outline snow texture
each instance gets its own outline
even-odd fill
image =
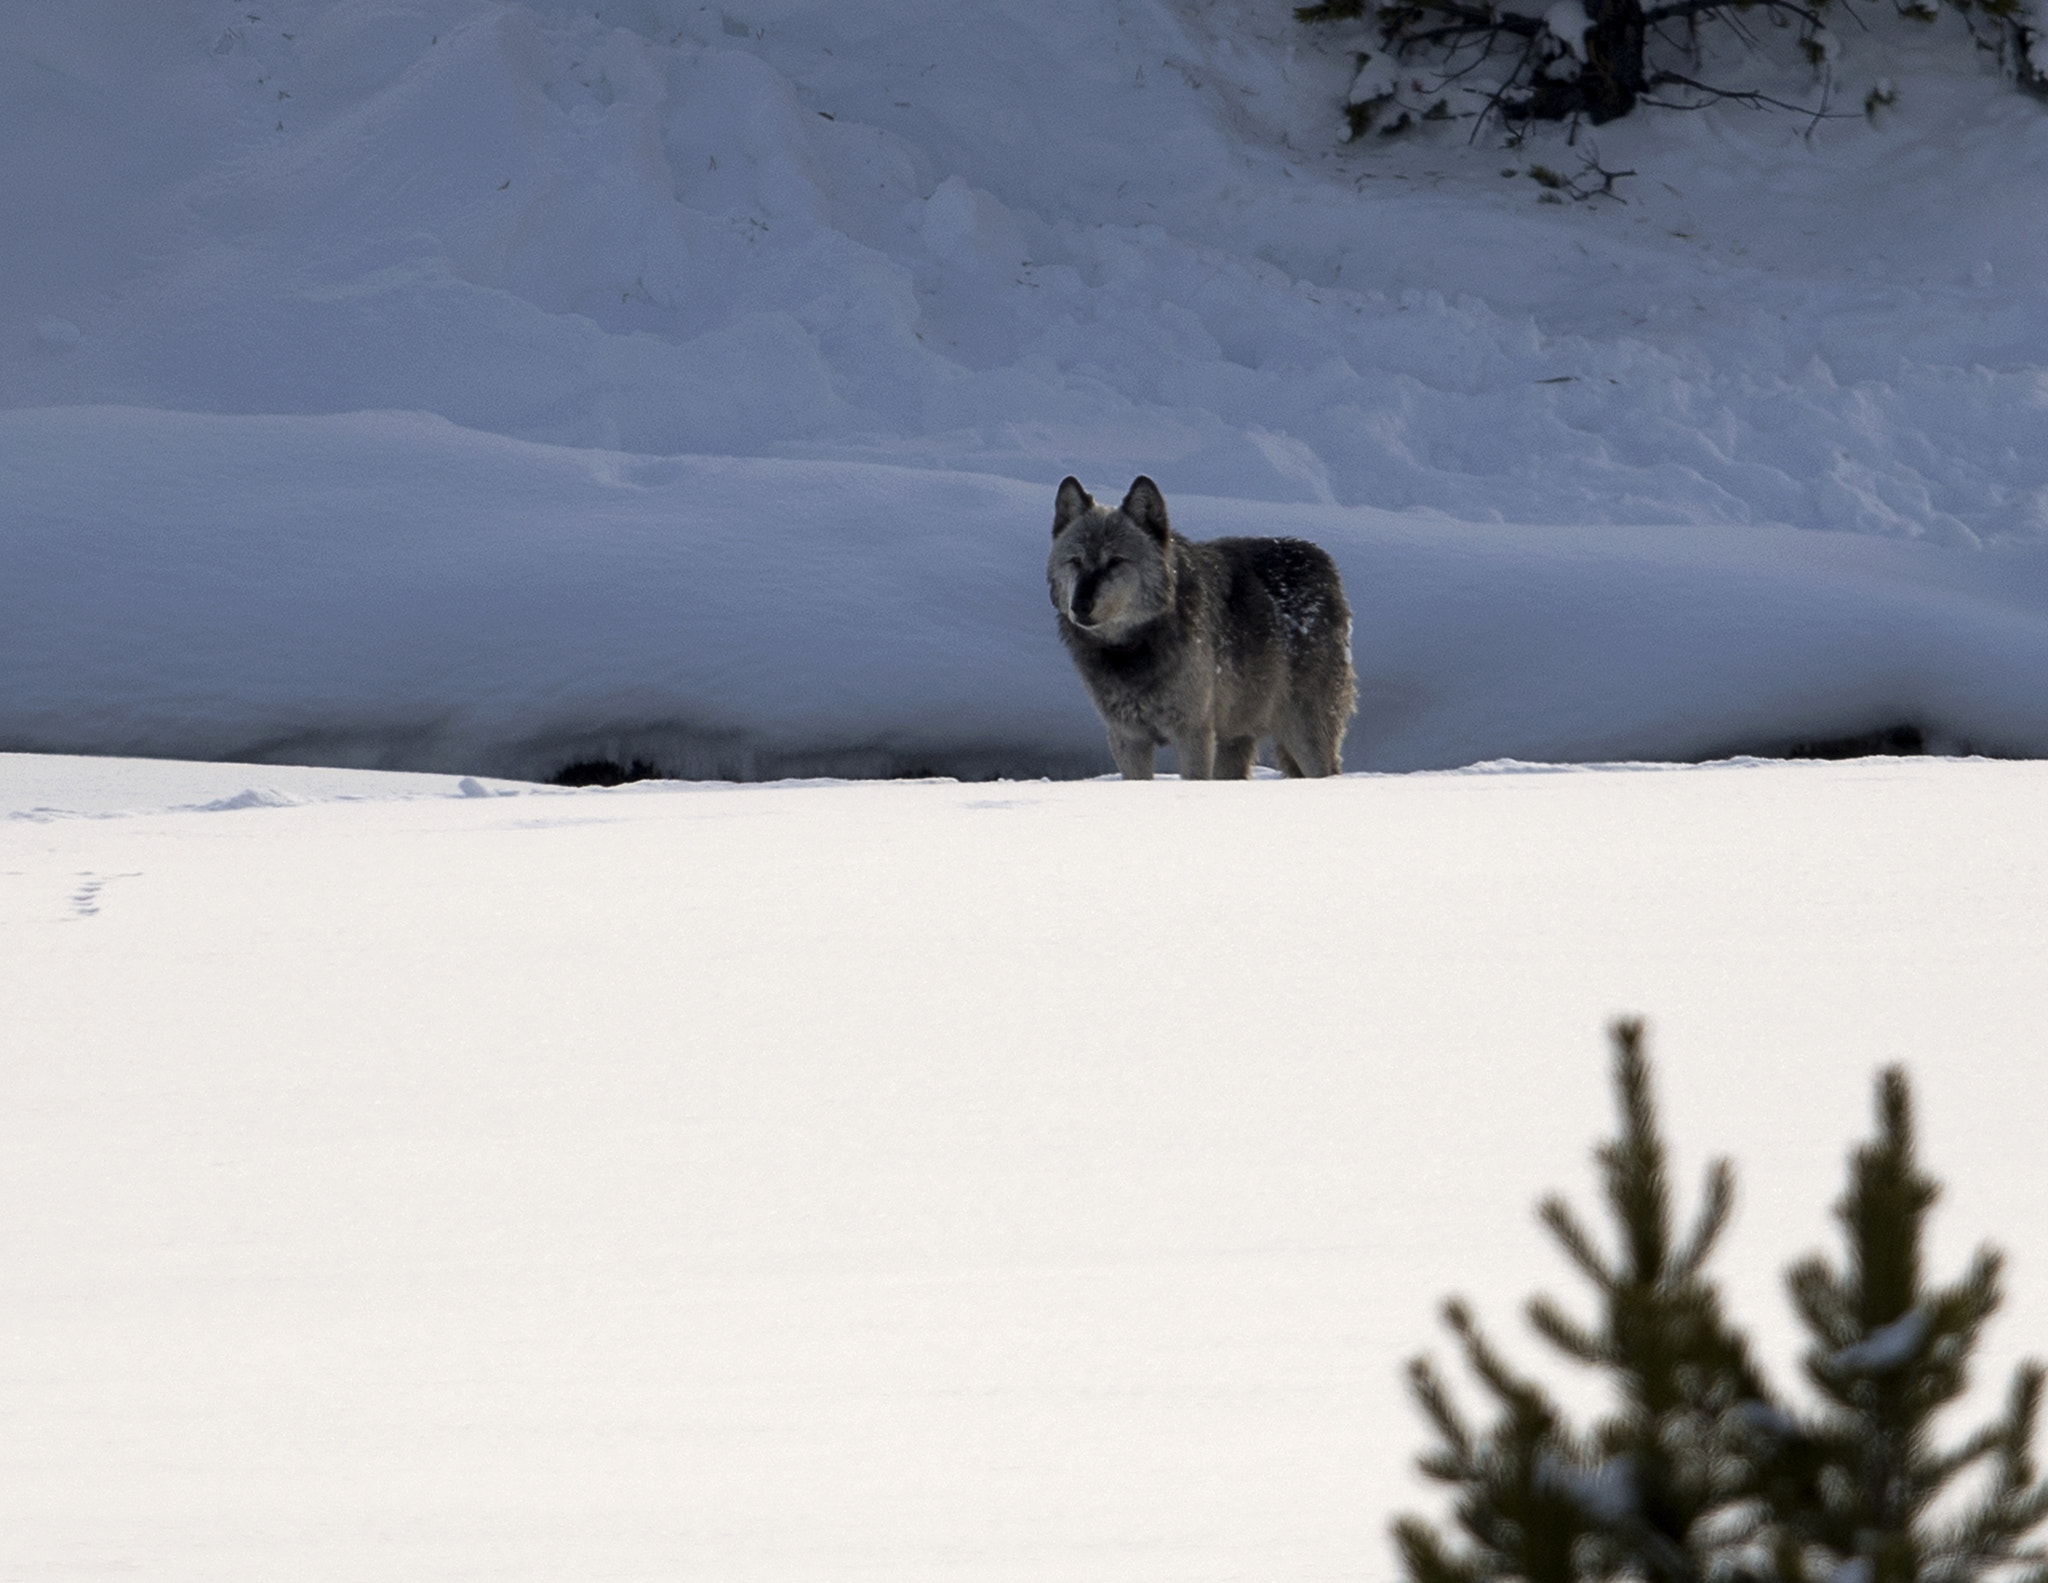
[[[1602,1523],[1620,1524],[1639,1511],[1639,1497],[1632,1465],[1626,1458],[1612,1458],[1588,1470],[1565,1465],[1545,1453],[1539,1460],[1536,1471],[1538,1485],[1546,1485],[1565,1494],[1590,1517]]]
[[[273,5],[0,2],[0,211],[14,217],[0,285],[0,747],[537,775],[595,756],[693,774],[1090,773],[1107,758],[1055,646],[1038,576],[1053,483],[1068,471],[1102,491],[1151,473],[1190,532],[1303,532],[1331,544],[1358,603],[1363,705],[1348,762],[1391,769],[1504,757],[1705,756],[1915,726],[1933,744],[2048,752],[2039,688],[2048,608],[2048,203],[2048,120],[1955,31],[1879,20],[1830,67],[1844,103],[1882,74],[1905,87],[1874,123],[1716,111],[1617,122],[1589,146],[1492,147],[1456,117],[1404,139],[1338,140],[1358,37],[1300,26],[1263,0],[996,0],[968,11],[923,0],[749,0],[726,10],[685,0],[283,0]],[[1529,174],[1592,154],[1629,177],[1617,202],[1553,205]]]
[[[1931,1318],[1926,1311],[1915,1308],[1896,1320],[1873,1331],[1860,1341],[1836,1351],[1826,1359],[1829,1369],[1845,1374],[1878,1375],[1892,1372],[1908,1364],[1919,1352],[1929,1333]]]
[[[1557,0],[1542,15],[1543,26],[1550,35],[1561,43],[1574,59],[1584,63],[1586,57],[1585,35],[1591,30],[1592,22],[1580,0]]]
[[[1801,1429],[1799,1421],[1774,1404],[1752,1400],[1738,1404],[1737,1411],[1748,1426],[1760,1432],[1779,1438],[1788,1438],[1799,1433]]]
[[[697,1578],[747,1583],[1149,1583],[1250,1576],[1285,1582],[1392,1575],[1389,1516],[1441,1505],[1411,1465],[1430,1437],[1402,1384],[1408,1356],[1456,1357],[1437,1305],[1461,1292],[1519,1366],[1578,1389],[1517,1319],[1527,1294],[1571,1285],[1532,1208],[1547,1189],[1597,1201],[1591,1145],[1613,1128],[1602,1025],[1616,1011],[1649,1011],[1675,1182],[1732,1153],[1740,1199],[1717,1265],[1777,1378],[1799,1379],[1782,1269],[1841,1237],[1832,1217],[1850,1141],[1869,1135],[1873,1067],[1911,1063],[1922,1152],[1946,1182],[1929,1270],[1954,1271],[1986,1236],[2009,1253],[2009,1298],[1975,1372],[1993,1398],[2048,1314],[2048,1181],[2036,1167],[2048,1010],[2048,765],[1935,760],[1363,776],[1313,783],[675,785],[469,797],[458,779],[0,757],[0,825],[0,954],[8,980],[0,1098],[0,1574],[56,1582],[124,1574],[169,1583]],[[174,813],[266,785],[294,800]]]

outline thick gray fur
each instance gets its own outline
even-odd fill
[[[1155,747],[1172,744],[1184,779],[1247,778],[1261,737],[1273,739],[1277,764],[1289,777],[1338,774],[1345,728],[1355,709],[1355,681],[1350,656],[1351,614],[1335,564],[1318,545],[1289,538],[1230,538],[1196,543],[1173,532],[1158,486],[1141,475],[1118,508],[1097,504],[1073,476],[1058,486],[1048,578],[1060,634],[1107,729],[1111,754],[1126,779],[1152,779]]]

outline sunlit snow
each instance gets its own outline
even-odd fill
[[[1525,1363],[1524,1296],[1577,1297],[1530,1211],[1551,1187],[1585,1203],[1608,1115],[1602,1026],[1646,1012],[1683,1192],[1725,1151],[1740,1181],[1723,1274],[1778,1379],[1799,1378],[1781,1271],[1838,1235],[1828,1213],[1883,1063],[1911,1066],[1927,1163],[1946,1180],[1930,1274],[2002,1244],[2013,1292],[1979,1379],[2036,1350],[2048,1288],[2040,1030],[2048,1021],[2048,772],[1974,757],[1769,764],[1749,755],[1916,740],[1935,754],[2048,752],[2048,118],[1946,21],[1842,30],[1828,120],[1721,108],[1505,143],[1461,118],[1339,142],[1367,31],[1301,29],[1283,0],[278,0],[0,0],[0,1574],[25,1578],[1048,1582],[1389,1577],[1388,1518],[1427,1504],[1401,1372],[1457,1291]],[[1121,785],[1053,632],[1043,578],[1054,485],[1069,472],[1111,498],[1146,472],[1189,534],[1289,533],[1329,547],[1357,612],[1354,772],[1319,783]],[[535,784],[584,761],[690,776],[601,792]],[[1552,180],[1598,167],[1619,196],[1566,202]],[[1787,99],[1814,88],[1800,62],[1761,80]]]
[[[11,1567],[32,1578],[642,1578],[1016,1580],[1389,1577],[1388,1517],[1435,1502],[1410,1471],[1427,1432],[1402,1395],[1403,1360],[1447,1347],[1435,1306],[1457,1291],[1526,1365],[1541,1355],[1517,1315],[1532,1290],[1584,1302],[1532,1213],[1548,1188],[1593,1205],[1592,1144],[1612,1129],[1602,1025],[1616,1011],[1648,1011],[1683,1209],[1710,1154],[1736,1157],[1739,1205],[1720,1268],[1778,1379],[1797,1382],[1783,1268],[1836,1240],[1846,1146],[1869,1133],[1874,1069],[1901,1058],[1914,1070],[1925,1159],[1946,1182],[1929,1277],[1949,1279],[1983,1238],[2009,1251],[2012,1295],[1980,1376],[1992,1397],[2048,1310],[2048,1188],[2034,1166],[2048,1006],[2048,767],[1930,760],[1366,776],[1324,782],[678,785],[573,792],[322,772],[36,760],[35,816],[0,820],[0,950],[9,986],[0,1089],[0,1528]]]

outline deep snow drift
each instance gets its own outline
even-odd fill
[[[2047,118],[1945,29],[1843,29],[1837,103],[1883,74],[1902,94],[1873,124],[1721,110],[1604,127],[1596,144],[1627,202],[1547,205],[1529,170],[1581,158],[1548,131],[1516,151],[1457,122],[1417,141],[1335,142],[1350,42],[1254,0],[1040,0],[963,9],[920,1],[584,2],[0,5],[0,209],[16,217],[0,280],[0,747],[290,759],[532,775],[593,755],[700,773],[1079,773],[1107,762],[1053,643],[1038,577],[1052,485],[1068,470],[1103,492],[1150,472],[1193,532],[1306,531],[1332,544],[1353,586],[1366,699],[1349,762],[1386,769],[1497,757],[1699,756],[1917,724],[1937,743],[2048,752],[2048,724],[2029,686],[2048,635]]]
[[[0,455],[35,459],[0,479],[23,519],[8,541],[16,576],[0,584],[0,656],[17,742],[29,748],[418,768],[542,779],[572,761],[637,759],[702,778],[805,774],[1079,774],[1107,768],[1101,729],[1052,634],[1042,572],[1049,504],[1041,490],[987,475],[765,459],[642,459],[505,440],[414,417],[236,419],[128,411],[0,413]],[[2048,744],[2048,559],[2033,545],[1959,553],[1925,544],[1761,527],[1693,531],[1474,525],[1359,509],[1182,498],[1180,519],[1199,532],[1289,531],[1327,544],[1343,568],[1356,614],[1361,706],[1346,749],[1350,760],[1396,770],[1468,762],[1480,751],[1522,758],[1706,757],[1924,720],[1979,750]]]
[[[570,793],[179,766],[0,761],[0,824],[7,1047],[0,1079],[0,1574],[55,1583],[119,1573],[171,1582],[691,1579],[948,1583],[1387,1578],[1386,1518],[1430,1502],[1409,1468],[1426,1435],[1400,1389],[1405,1358],[1443,1345],[1435,1304],[1462,1291],[1525,1362],[1540,1356],[1517,1316],[1532,1289],[1580,1298],[1530,1213],[1545,1189],[1589,1201],[1588,1147],[1611,1130],[1601,1026],[1616,1011],[1648,1012],[1687,1206],[1709,1153],[1735,1154],[1740,1199],[1722,1270],[1779,1379],[1795,1379],[1780,1271],[1826,1246],[1847,1143],[1868,1133],[1873,1069],[1911,1064],[1927,1162],[1946,1182],[1931,1269],[1945,1278],[1987,1237],[2010,1252],[2010,1308],[1988,1334],[1979,1422],[2048,1314],[2048,1181],[2037,1167],[2048,1003],[2048,765],[1919,761],[1345,778],[1316,784],[668,786]],[[116,817],[61,816],[192,803],[241,806]],[[263,805],[354,790],[383,800]]]

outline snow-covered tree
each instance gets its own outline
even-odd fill
[[[1843,1269],[1809,1258],[1788,1276],[1795,1305],[1815,1339],[1806,1370],[1820,1398],[1812,1410],[1788,1406],[1753,1363],[1748,1338],[1728,1321],[1706,1266],[1733,1207],[1733,1175],[1725,1160],[1709,1166],[1699,1206],[1683,1239],[1678,1238],[1640,1022],[1613,1028],[1619,1134],[1597,1152],[1612,1247],[1604,1247],[1559,1196],[1542,1202],[1541,1220],[1592,1290],[1597,1317],[1580,1321],[1547,1296],[1530,1302],[1529,1322],[1552,1347],[1607,1378],[1612,1407],[1588,1428],[1573,1424],[1542,1385],[1514,1370],[1460,1302],[1446,1306],[1447,1321],[1496,1413],[1490,1427],[1475,1429],[1428,1360],[1411,1364],[1411,1388],[1436,1437],[1421,1470],[1454,1489],[1452,1533],[1412,1515],[1395,1524],[1395,1540],[1411,1583],[1603,1583],[1623,1577],[1649,1583],[1967,1583],[1996,1578],[2048,1583],[2048,1565],[2026,1537],[2048,1512],[2048,1488],[2037,1478],[2030,1449],[2044,1375],[2037,1364],[2020,1369],[2003,1416],[1950,1451],[1934,1447],[1930,1419],[1965,1389],[1965,1364],[1998,1300],[1998,1255],[1986,1249],[1956,1285],[1928,1290],[1920,1274],[1921,1223],[1938,1190],[1915,1163],[1907,1082],[1895,1069],[1879,1079],[1879,1136],[1852,1156],[1849,1189],[1838,1209],[1850,1241]],[[1974,1471],[1974,1489],[1958,1501],[1955,1480]]]
[[[1603,1372],[1612,1386],[1615,1407],[1588,1431],[1570,1427],[1539,1386],[1514,1376],[1458,1303],[1446,1312],[1472,1367],[1501,1410],[1493,1431],[1475,1435],[1427,1361],[1411,1366],[1413,1388],[1441,1443],[1421,1461],[1426,1475],[1459,1487],[1456,1515],[1466,1543],[1455,1547],[1419,1518],[1396,1525],[1396,1541],[1415,1583],[1470,1583],[1509,1577],[1547,1583],[1625,1575],[1687,1583],[1732,1570],[1725,1563],[1753,1544],[1759,1457],[1775,1449],[1756,1424],[1770,1397],[1743,1335],[1728,1324],[1706,1266],[1733,1207],[1733,1173],[1725,1160],[1711,1164],[1691,1227],[1679,1238],[1640,1021],[1625,1021],[1612,1029],[1620,1133],[1596,1152],[1614,1247],[1605,1250],[1564,1200],[1553,1194],[1540,1205],[1541,1220],[1593,1291],[1598,1318],[1584,1323],[1547,1296],[1531,1301],[1527,1314],[1536,1331],[1569,1358]]]
[[[2040,1365],[2027,1362],[2014,1376],[2004,1414],[1950,1450],[1936,1446],[1932,1420],[1968,1386],[1966,1367],[1983,1326],[2001,1302],[1999,1253],[1984,1246],[1957,1282],[1930,1288],[1922,1271],[1923,1224],[1940,1192],[1916,1159],[1910,1092],[1902,1070],[1882,1073],[1878,1087],[1878,1136],[1851,1156],[1849,1188],[1835,1209],[1848,1245],[1838,1268],[1816,1255],[1796,1265],[1787,1278],[1796,1308],[1813,1341],[1804,1368],[1823,1405],[1791,1450],[1809,1468],[1798,1503],[1782,1513],[1787,1535],[1780,1568],[1787,1577],[1857,1583],[1957,1583],[2019,1568],[2033,1579],[2048,1578],[2047,1555],[2025,1544],[2025,1535],[2048,1514],[2048,1485],[2038,1479],[2030,1448],[2044,1379]],[[1983,1474],[1972,1496],[1936,1511],[1959,1477],[1974,1470]]]
[[[1491,0],[1318,0],[1295,9],[1302,22],[1361,21],[1377,33],[1377,48],[1361,51],[1347,106],[1351,135],[1402,130],[1421,119],[1446,119],[1477,103],[1481,114],[1515,127],[1533,120],[1609,122],[1645,103],[1689,109],[1723,98],[1826,112],[1836,51],[1832,24],[1876,0],[1526,0],[1511,6]],[[1997,53],[2024,87],[2048,91],[2048,17],[2038,0],[1891,0],[1899,15],[1934,22],[1944,8],[1962,14],[1978,44]],[[1782,38],[1800,51],[1816,76],[1816,91],[1809,105],[1783,103],[1753,88],[1703,80],[1704,45],[1718,34],[1758,50]],[[1882,87],[1862,107],[1883,99]]]

